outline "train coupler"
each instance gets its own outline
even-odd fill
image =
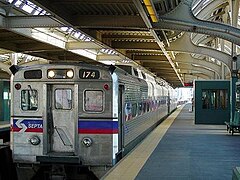
[[[50,179],[53,180],[65,180],[67,176],[66,177],[66,173],[65,170],[64,165],[52,165],[52,171],[51,169]]]

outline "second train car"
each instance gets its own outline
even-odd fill
[[[16,164],[19,179],[30,179],[39,176],[38,172],[43,172],[41,179],[48,179],[51,177],[74,178],[78,178],[81,167],[86,167],[91,168],[95,175],[99,178],[111,167],[128,152],[139,142],[157,125],[161,122],[163,118],[176,108],[177,104],[173,89],[169,86],[162,86],[153,78],[146,74],[137,77],[115,66],[98,66],[78,63],[69,65],[65,64],[50,64],[16,68],[12,67],[14,73],[11,83],[12,100],[11,111],[11,147],[14,161]]]

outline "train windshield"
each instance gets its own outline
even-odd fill
[[[56,89],[55,92],[55,108],[57,109],[61,109],[68,110],[72,109],[72,90],[70,89]]]
[[[100,90],[86,90],[84,94],[84,99],[85,103],[84,107],[85,111],[90,112],[102,112],[103,110],[103,92]]]
[[[36,111],[38,108],[38,94],[37,90],[30,89],[26,89],[21,91],[21,109],[25,111],[29,111],[28,110],[32,111]]]

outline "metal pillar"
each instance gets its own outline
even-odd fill
[[[237,58],[235,55],[232,60],[232,71],[231,75],[230,88],[230,121],[232,122],[234,118],[235,109],[236,99],[236,82],[238,81],[237,74]]]
[[[236,45],[233,41],[232,43],[232,66],[231,71],[232,71],[231,75],[230,90],[230,117],[231,117],[230,121],[233,121],[234,119],[235,108],[236,98],[236,82],[238,81],[237,72],[238,74],[237,63],[238,58],[236,55]],[[238,18],[239,8],[239,0],[232,0],[230,6],[231,6],[232,16],[232,22],[231,22],[233,27],[237,27]]]

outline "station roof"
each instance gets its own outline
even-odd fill
[[[233,7],[240,4],[232,4],[227,0],[142,0],[37,0],[4,0],[0,2],[0,66],[4,64],[9,65],[14,62],[21,65],[39,63],[45,63],[49,61],[83,61],[91,63],[122,64],[129,64],[144,71],[151,72],[154,76],[159,77],[175,87],[179,87],[196,79],[226,79],[230,77],[229,64],[220,60],[226,56],[232,54],[232,46],[229,40],[224,40],[216,34],[206,34],[195,32],[190,32],[180,27],[177,22],[176,25],[161,27],[161,23],[169,16],[173,19],[177,17],[182,18],[182,23],[187,18],[192,16],[184,12],[184,6],[190,6],[193,16],[203,21],[229,24],[234,18],[238,20],[238,9],[234,14]],[[198,51],[203,47],[217,50],[224,53],[220,59],[211,57],[204,51]],[[8,77],[7,72],[3,67],[0,76],[3,78]],[[194,31],[195,26],[192,26],[193,30],[189,31]],[[181,8],[183,11],[176,11]],[[238,45],[235,51],[238,52]],[[175,11],[177,15],[172,15]],[[187,42],[183,38],[188,38]]]

